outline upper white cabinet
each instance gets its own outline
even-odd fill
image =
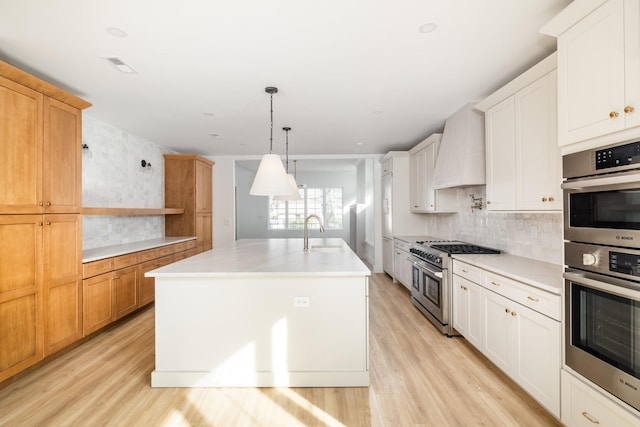
[[[412,212],[422,213],[445,212],[454,212],[456,199],[455,192],[450,189],[435,190],[433,181],[434,171],[442,134],[433,134],[414,147],[409,151],[410,159],[410,208]]]
[[[556,96],[557,80],[555,68],[555,55],[552,55],[480,103],[475,107],[485,112],[486,147],[487,165],[487,209],[497,211],[514,211],[518,210],[535,211],[561,210],[561,157],[557,143]]]
[[[583,141],[592,140],[592,145],[600,145],[639,136],[640,130],[640,85],[640,0],[610,0],[605,2],[591,0],[582,2],[574,2],[542,29],[544,33],[558,37],[558,125],[559,145],[566,146]]]

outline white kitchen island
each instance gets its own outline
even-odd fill
[[[309,252],[303,252],[303,239],[264,239],[260,240],[238,240],[233,246],[214,249],[147,273],[155,279],[155,369],[151,375],[151,387],[255,387],[294,386],[298,387],[369,386],[368,351],[368,278],[370,271],[341,239],[309,239]]]

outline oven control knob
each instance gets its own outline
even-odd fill
[[[589,253],[584,253],[582,262],[584,266],[591,266],[596,264],[597,260],[595,254]]]

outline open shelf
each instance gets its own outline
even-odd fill
[[[109,215],[132,216],[166,215],[179,214],[184,214],[184,208],[117,208],[95,207],[82,207],[82,215]]]

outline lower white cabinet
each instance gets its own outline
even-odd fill
[[[560,418],[561,325],[559,315],[560,295],[549,294],[546,301],[542,291],[531,287],[525,283],[515,281],[486,270],[455,260],[453,270],[453,327],[491,361],[555,416]]]
[[[565,370],[562,370],[562,423],[569,427],[583,427],[596,425],[603,427],[630,427],[640,425],[640,417],[636,416],[605,395]]]
[[[392,277],[394,277],[394,243],[393,239],[389,238],[383,237],[383,271],[390,275]]]
[[[407,289],[411,289],[412,275],[412,265],[408,258],[410,255],[409,250],[411,245],[401,240],[396,239],[394,245],[394,265],[393,269],[394,273],[393,278],[404,285]]]

